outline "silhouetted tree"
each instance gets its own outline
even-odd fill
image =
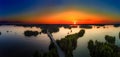
[[[105,37],[106,41],[104,44],[104,42],[100,42],[96,40],[94,43],[92,40],[89,40],[88,45],[88,47],[90,54],[91,57],[119,57],[120,55],[120,49],[119,51],[120,48],[119,47],[115,45],[115,37],[106,35]]]
[[[91,29],[93,27],[90,25],[81,25],[78,27],[82,28]]]
[[[1,31],[0,34],[1,36]]]
[[[47,29],[50,33],[54,33],[59,31],[59,26],[48,25],[46,26],[41,27],[42,31],[42,33],[46,33],[45,34],[47,33]]]
[[[106,34],[105,39],[108,43],[115,44],[115,37],[107,35]]]
[[[119,33],[119,39],[120,37],[120,31]]]
[[[24,35],[29,37],[32,36],[36,36],[40,33],[38,31],[34,31],[28,30],[24,32]]]
[[[120,24],[115,24],[114,27],[120,27]]]
[[[34,52],[33,57],[42,57],[41,53],[38,52],[40,51],[35,51],[35,54]]]

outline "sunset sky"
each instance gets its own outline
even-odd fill
[[[24,23],[41,24],[71,24],[75,23],[80,24],[120,24],[120,0],[0,0],[0,22],[4,21],[13,22],[17,22],[15,21],[19,22]]]

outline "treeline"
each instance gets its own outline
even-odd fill
[[[88,47],[90,54],[91,57],[120,57],[120,46],[119,48],[116,44],[115,46],[115,37],[107,35],[105,37],[106,42],[101,42],[96,40],[95,43],[93,40],[89,40],[88,45]]]

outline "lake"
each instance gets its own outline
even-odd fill
[[[0,25],[0,33],[1,31],[0,38],[0,57],[32,57],[35,51],[39,51],[40,52],[45,53],[49,52],[49,48],[51,41],[50,39],[44,30],[47,29],[50,31],[53,36],[54,39],[56,40],[60,40],[64,38],[65,38],[65,36],[77,33],[81,30],[83,29],[85,30],[85,34],[81,37],[80,36],[77,40],[77,45],[76,43],[77,47],[73,50],[73,57],[90,57],[88,47],[87,49],[89,39],[90,40],[95,40],[93,41],[97,40],[103,42],[105,42],[105,35],[115,36],[116,38],[116,45],[119,46],[120,46],[120,37],[119,39],[120,26],[118,25],[28,25],[20,24],[16,24],[14,25]],[[25,31],[37,31],[38,33],[39,34],[29,36],[25,35]]]

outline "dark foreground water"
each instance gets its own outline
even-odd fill
[[[52,31],[51,32],[55,40],[59,40],[63,38],[68,35],[73,34],[78,32],[82,29],[86,30],[85,31],[85,32],[84,36],[77,39],[77,46],[73,51],[73,57],[90,57],[88,47],[87,49],[88,43],[88,41],[91,40],[98,40],[104,42],[105,40],[104,38],[106,34],[107,35],[115,36],[116,38],[116,45],[120,46],[120,41],[119,37],[120,27],[119,25],[1,25],[0,28],[0,33],[1,31],[0,38],[0,57],[32,57],[35,51],[38,51],[44,53],[49,52],[49,46],[51,42],[50,38],[48,36],[44,30],[44,29],[48,29]],[[40,34],[32,35],[34,36],[29,36],[24,34],[25,31],[29,31],[27,30],[36,31]],[[54,31],[54,28],[58,28],[56,29]]]

